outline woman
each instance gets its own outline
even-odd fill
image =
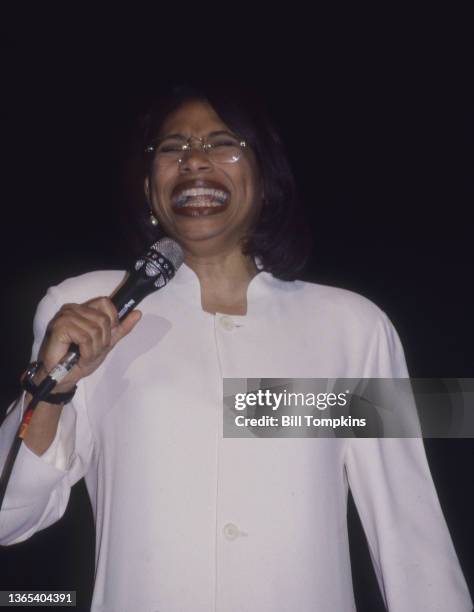
[[[435,492],[421,442],[416,439],[235,439],[222,437],[222,378],[313,378],[408,377],[399,337],[383,312],[365,298],[347,291],[293,280],[304,259],[304,234],[299,223],[292,178],[277,135],[258,110],[243,99],[181,90],[154,107],[144,126],[147,167],[144,185],[150,234],[171,236],[182,246],[186,260],[167,289],[151,295],[121,324],[108,297],[123,278],[118,272],[97,272],[70,279],[49,291],[36,312],[34,353],[45,364],[36,381],[59,361],[72,341],[80,345],[81,361],[54,391],[67,393],[80,380],[74,399],[63,407],[40,403],[32,420],[7,493],[1,535],[4,545],[20,541],[57,520],[65,511],[71,486],[84,475],[93,506],[97,541],[93,611],[272,611],[354,610],[346,520],[347,492],[351,487],[366,533],[383,597],[390,611],[429,610],[471,610],[470,600]],[[2,429],[2,449],[7,447],[20,417],[21,401],[11,411]]]

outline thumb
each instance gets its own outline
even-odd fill
[[[138,310],[133,310],[127,317],[116,326],[112,330],[111,347],[113,347],[116,343],[130,332],[135,326],[142,317],[142,312]]]

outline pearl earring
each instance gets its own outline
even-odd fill
[[[159,222],[151,210],[150,209],[149,216],[149,220],[150,224],[156,228],[158,226]]]

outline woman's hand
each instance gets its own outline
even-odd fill
[[[44,364],[35,377],[35,383],[39,383],[47,374],[65,355],[68,351],[71,343],[77,344],[80,351],[80,358],[78,362],[59,384],[55,387],[53,392],[61,392],[70,390],[78,381],[94,372],[104,360],[115,344],[131,331],[141,317],[141,312],[136,310],[132,312],[120,323],[118,319],[117,311],[110,298],[100,297],[88,301],[82,304],[65,304],[58,312],[50,322],[41,346],[38,359]]]

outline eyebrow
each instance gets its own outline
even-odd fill
[[[228,131],[224,130],[220,130],[216,131],[213,131],[204,136],[207,138],[218,135],[230,135],[235,137],[235,135]],[[182,139],[186,140],[188,138],[182,134],[176,133],[175,133],[173,134],[166,135],[159,139],[161,141],[174,138],[178,139]]]

